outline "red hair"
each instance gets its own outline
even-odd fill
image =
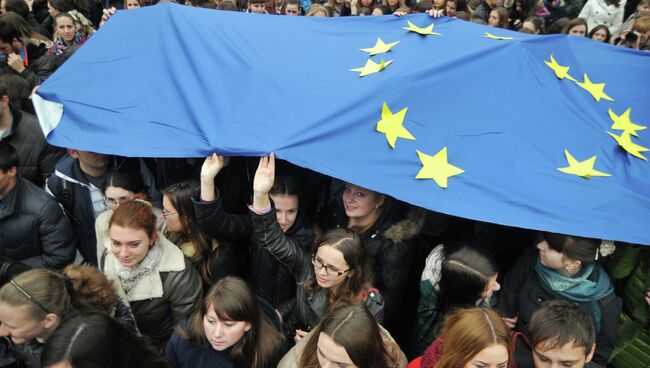
[[[153,212],[151,204],[141,200],[132,200],[124,203],[115,209],[109,222],[109,229],[114,225],[137,230],[143,230],[151,239],[155,238],[157,218]]]

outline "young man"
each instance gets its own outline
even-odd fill
[[[1,73],[8,72],[12,72],[23,78],[29,83],[31,88],[41,84],[52,72],[52,58],[48,50],[44,44],[34,44],[28,41],[26,37],[16,26],[5,21],[0,21],[0,53],[5,55],[6,64],[2,63]]]
[[[3,265],[13,262],[20,262],[30,267],[39,268],[60,269],[73,261],[75,253],[75,240],[72,226],[55,200],[45,192],[17,174],[17,168],[19,161],[18,155],[13,146],[6,142],[0,142],[0,255]]]
[[[552,300],[544,303],[533,315],[529,325],[531,341],[533,346],[532,355],[535,368],[600,368],[600,366],[591,362],[595,349],[596,332],[592,318],[574,304],[561,300]]]

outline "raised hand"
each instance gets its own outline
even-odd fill
[[[226,159],[224,156],[220,156],[215,153],[212,155],[207,157],[202,166],[201,173],[201,179],[214,180],[214,179],[225,165]]]
[[[259,163],[257,170],[255,174],[253,186],[253,190],[256,195],[268,195],[274,183],[275,175],[275,157],[273,152],[269,157],[261,157]]]

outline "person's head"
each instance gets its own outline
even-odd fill
[[[638,4],[636,10],[637,13],[639,17],[641,17],[650,16],[650,0],[641,0]]]
[[[346,299],[354,297],[365,288],[371,279],[365,257],[365,252],[359,236],[353,232],[342,229],[329,230],[324,234],[312,257],[316,285],[312,284],[313,287],[327,288],[336,295]]]
[[[119,367],[124,368],[165,368],[170,367],[151,346],[141,337],[125,326],[109,316],[96,313],[84,313],[73,317],[61,324],[52,334],[46,343],[41,354],[41,365],[45,368],[69,367],[74,368],[86,367],[103,368]]]
[[[249,12],[254,13],[258,13],[262,14],[266,13],[266,0],[248,0],[248,8]]]
[[[382,194],[373,191],[350,183],[346,183],[342,195],[343,204],[347,217],[359,223],[362,227],[371,226],[379,217],[386,201],[386,196]]]
[[[490,11],[488,22],[488,25],[494,27],[503,28],[507,29],[509,22],[508,15],[509,17],[509,11],[505,8],[499,7]]]
[[[446,0],[433,0],[433,8],[439,10],[445,10],[446,4]]]
[[[423,13],[427,12],[432,9],[433,9],[433,5],[432,1],[425,0],[427,1],[420,1],[415,4],[415,6],[414,10],[418,13]]]
[[[588,29],[587,23],[585,19],[581,18],[575,18],[568,23],[565,27],[562,33],[570,35],[575,36],[585,37],[587,35]]]
[[[190,320],[186,331],[181,331],[181,335],[188,339],[199,342],[207,342],[214,350],[221,351],[232,349],[230,355],[237,362],[247,361],[249,367],[263,367],[268,366],[276,348],[281,342],[282,338],[269,319],[264,313],[255,295],[249,286],[241,279],[229,276],[222,279],[212,286],[206,295],[201,306],[200,310],[196,311]]]
[[[17,168],[19,164],[19,158],[17,152],[14,147],[4,140],[0,142],[0,197],[2,197],[12,190],[15,186],[17,182]],[[2,100],[8,100],[7,96],[3,94]]]
[[[7,12],[0,15],[0,51],[6,55],[13,53],[19,54],[24,47],[24,45],[20,38],[37,39],[44,42],[48,42],[48,40],[45,36],[41,35],[23,18],[19,15],[13,12]]]
[[[300,6],[300,0],[287,0],[286,3],[284,10],[284,14],[288,16],[298,16],[302,15],[302,10]]]
[[[387,364],[389,360],[383,341],[380,329],[375,319],[363,304],[353,304],[337,308],[328,313],[314,329],[306,343],[298,364],[298,368],[317,367],[344,367],[367,368],[387,368],[392,365]]]
[[[60,274],[46,269],[33,269],[25,272],[15,277],[0,289],[0,336],[10,337],[14,342],[19,344],[35,338],[47,339],[62,321],[79,312],[90,311],[109,314],[117,300],[116,290],[106,276],[96,268],[70,265]]]
[[[71,43],[74,39],[75,35],[77,31],[77,27],[73,18],[70,14],[64,12],[57,14],[54,18],[54,26],[57,34],[67,43]]]
[[[126,170],[119,170],[109,175],[104,188],[105,203],[108,208],[113,210],[126,201],[138,199],[147,200],[146,188],[139,173],[134,171]]]
[[[144,6],[143,1],[141,0],[125,0],[124,3],[124,9],[134,9],[139,8]]]
[[[459,307],[474,306],[480,298],[489,298],[501,288],[497,280],[498,272],[495,263],[488,257],[467,243],[450,243],[444,247],[452,250],[443,260],[441,268],[441,278],[439,284],[441,299],[446,310]]]
[[[567,301],[559,300],[553,300],[546,302],[532,314],[529,325],[530,336],[533,347],[533,360],[536,368],[566,367],[581,368],[592,359],[595,349],[595,338],[596,334],[593,319],[576,305]]]
[[[69,12],[74,10],[74,3],[70,0],[48,0],[48,11],[53,17],[62,12]]]
[[[398,9],[398,8],[406,6],[405,1],[406,0],[386,0],[385,3],[386,7],[387,6],[391,9],[391,13],[394,10]]]
[[[445,9],[445,15],[452,17],[455,15],[457,9],[456,4],[456,0],[449,0],[446,2]]]
[[[2,13],[9,12],[13,12],[19,15],[25,20],[29,13],[29,8],[27,4],[24,0],[2,0],[1,5],[1,9],[0,9]]]
[[[482,18],[473,16],[472,17],[469,21],[476,24],[487,25],[487,21],[486,23]]]
[[[112,156],[88,151],[84,151],[68,148],[67,151],[71,157],[78,160],[81,170],[86,174],[94,177],[105,175],[110,169],[112,162]]]
[[[184,181],[171,185],[162,191],[163,197],[163,210],[162,215],[166,223],[168,230],[172,232],[190,233],[199,231],[198,224],[191,199],[193,194],[198,189],[199,183],[192,181]]]
[[[115,209],[109,221],[109,234],[111,241],[111,252],[120,263],[125,267],[133,267],[138,265],[147,255],[149,251],[155,244],[157,239],[156,226],[157,219],[150,204],[146,202],[137,200],[125,202]]]
[[[522,28],[531,30],[533,34],[543,34],[544,32],[543,22],[541,18],[537,17],[528,17],[523,23]]]
[[[305,13],[306,16],[323,17],[329,17],[329,13],[327,9],[323,5],[319,4],[312,4],[307,10],[306,15]]]
[[[539,258],[542,265],[553,270],[563,273],[573,274],[577,272],[584,266],[595,262],[600,245],[600,241],[593,239],[575,236],[571,236],[562,234],[544,232],[539,235],[536,240],[536,246],[539,251]]]
[[[231,11],[238,11],[237,3],[235,1],[229,0],[223,0],[218,6],[219,11],[220,10]]]
[[[0,98],[0,116],[5,112],[10,113],[8,107],[10,103],[12,107],[29,112],[34,113],[33,106],[31,102],[31,97],[32,89],[29,83],[23,78],[18,75],[10,74],[2,74],[0,77],[0,97],[7,96],[8,100],[2,102],[2,98]],[[1,126],[0,129],[4,129]]]
[[[373,9],[372,14],[374,16],[379,16],[384,15],[391,14],[391,9],[389,6],[385,5],[378,5]]]
[[[372,9],[376,4],[375,0],[359,0],[358,8],[367,8]]]
[[[650,38],[650,16],[644,16],[635,20],[633,24],[632,31],[638,35],[638,45],[641,47],[647,43]]]
[[[277,220],[283,232],[289,231],[294,224],[298,216],[299,208],[300,188],[298,183],[293,177],[285,176],[277,176],[269,193],[270,198],[273,200],[277,218]]]
[[[457,19],[462,19],[460,20],[468,21],[470,20],[469,15],[467,12],[463,11],[456,11],[453,17]]]
[[[507,368],[512,360],[513,350],[509,329],[498,313],[491,309],[474,307],[467,309],[460,309],[445,318],[444,326],[441,333],[443,341],[442,355],[435,368],[472,368],[476,367]]]
[[[592,29],[589,33],[589,38],[593,40],[601,42],[608,43],[611,36],[610,32],[608,27],[604,25],[598,25]]]

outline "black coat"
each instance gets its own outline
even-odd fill
[[[44,191],[22,177],[17,176],[17,183],[4,210],[0,211],[0,256],[19,261],[30,267],[39,268],[60,269],[73,261],[75,256],[75,238],[71,224],[56,201]]]
[[[164,357],[173,368],[233,368],[234,364],[230,357],[230,349],[223,351],[218,351],[214,349],[207,343],[198,343],[181,338],[178,332],[174,332],[164,350]]]
[[[537,249],[531,248],[526,251],[519,260],[506,275],[502,288],[498,296],[497,308],[504,317],[510,317],[519,316],[515,328],[529,337],[528,325],[532,315],[545,301],[557,299],[543,288],[535,270],[538,254]],[[601,317],[600,328],[596,337],[596,349],[593,359],[594,363],[606,366],[610,355],[614,348],[620,312],[622,305],[621,299],[612,293],[597,301],[601,311]],[[591,316],[588,303],[577,303],[577,305]]]
[[[213,237],[237,242],[250,241],[251,245],[251,280],[257,294],[265,299],[275,307],[294,297],[296,289],[296,279],[293,273],[266,249],[265,239],[257,237],[253,230],[253,224],[250,215],[234,215],[226,213],[222,206],[221,196],[218,192],[215,201],[209,202],[200,202],[198,196],[194,196],[194,207],[201,229]],[[309,254],[314,237],[314,233],[310,225],[305,221],[300,212],[293,226],[281,236],[291,242]],[[277,222],[274,211],[272,211],[273,219]]]

